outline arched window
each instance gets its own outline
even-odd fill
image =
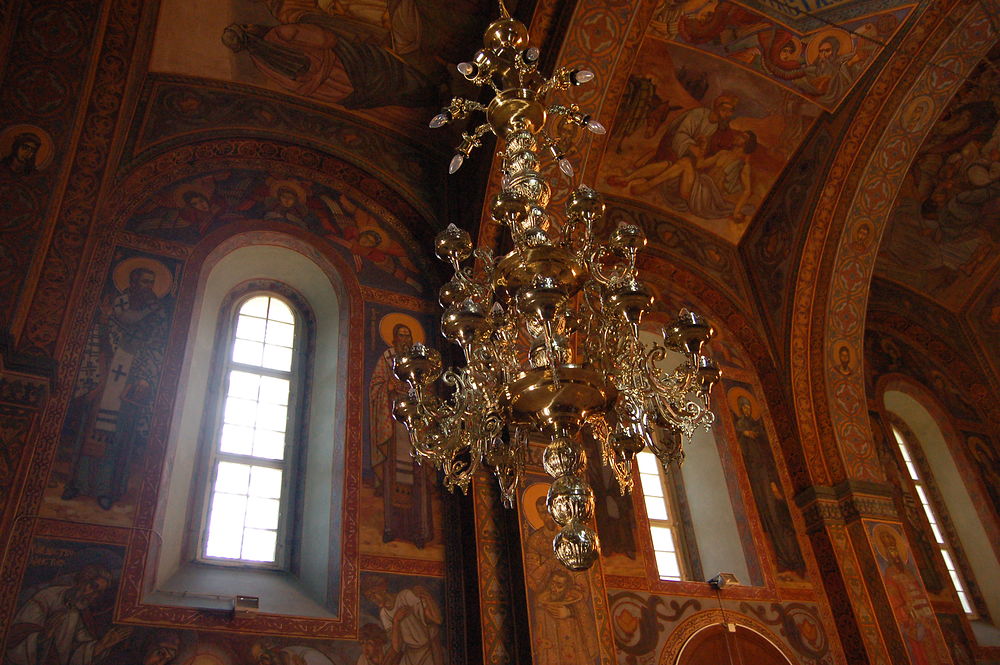
[[[939,525],[940,521],[937,516],[940,512],[941,508],[933,506],[925,480],[915,461],[912,448],[914,444],[907,441],[898,427],[892,425],[891,430],[913,485],[914,490],[924,511],[934,536],[937,545],[964,611],[971,619],[977,616],[972,604],[969,599],[968,588],[956,563],[956,557],[952,548]]]
[[[899,450],[896,460],[903,475],[904,492],[919,500],[928,523],[913,525],[926,535],[922,542],[910,543],[934,556],[934,549],[939,550],[960,604],[979,646],[1000,646],[1000,635],[996,617],[1000,616],[1000,579],[995,574],[1000,557],[996,554],[995,539],[979,513],[960,448],[961,438],[953,420],[929,390],[905,377],[890,376],[881,378],[877,389],[884,412],[884,420],[892,426],[886,432],[892,447]]]
[[[297,336],[296,315],[288,303],[274,294],[255,294],[243,300],[230,318],[229,334],[220,351],[218,380],[221,384],[209,448],[208,465],[210,471],[204,505],[204,525],[197,555],[204,561],[249,563],[285,567],[285,542],[290,514],[292,466],[300,404],[298,397],[301,372],[296,354]]]
[[[320,257],[298,250],[297,239],[275,236],[260,244],[250,235],[237,236],[215,250],[202,264],[179,383],[155,521],[161,546],[150,549],[144,602],[159,605],[214,608],[212,598],[231,598],[236,594],[259,596],[261,613],[332,618],[338,615],[344,591],[340,584],[344,535],[343,510],[347,429],[346,425],[349,343],[347,299],[335,268]]]

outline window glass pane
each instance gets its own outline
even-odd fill
[[[916,481],[921,480],[914,465],[911,460],[905,460],[906,465],[909,473],[912,479]]]
[[[246,560],[264,562],[273,562],[275,559],[276,531],[253,529],[245,529],[244,533],[242,551],[242,558]]]
[[[278,526],[280,502],[275,499],[266,499],[251,497],[248,502],[247,515],[245,525],[249,527],[264,529],[277,529]]]
[[[640,474],[640,479],[642,487],[643,493],[648,496],[654,496],[663,497],[663,492],[662,482],[659,475]]]
[[[647,515],[650,520],[667,520],[668,518],[667,512],[662,497],[656,497],[646,496],[644,498],[646,507]]]
[[[246,497],[230,494],[214,493],[211,509],[211,518],[206,545],[206,555],[214,557],[235,558],[240,558],[243,525],[246,509]]]
[[[259,342],[254,342],[238,339],[234,341],[232,360],[237,363],[255,366],[260,366],[262,361],[263,345]]]
[[[930,525],[934,534],[935,539],[938,544],[946,544],[942,533],[939,528],[937,524],[932,522]]]
[[[239,339],[260,342],[265,341],[266,320],[252,317],[240,315],[238,319],[236,333],[236,338]]]
[[[227,397],[225,404],[225,409],[224,422],[248,427],[252,427],[256,419],[256,414],[258,407],[257,402],[233,397]]]
[[[244,455],[248,455],[252,454],[254,435],[254,431],[252,428],[229,424],[224,424],[219,448],[220,452]]]
[[[254,497],[261,498],[272,498],[277,499],[281,497],[282,470],[268,467],[253,466],[250,475],[250,483],[249,494]]]
[[[654,550],[661,551],[675,551],[672,529],[666,527],[652,526],[651,532]]]
[[[281,432],[276,432],[265,430],[258,430],[254,433],[253,440],[253,456],[269,459],[279,460],[284,458],[285,438],[285,434]]]
[[[247,465],[229,462],[220,461],[217,470],[217,474],[214,491],[232,494],[246,494],[250,480],[250,472],[251,468]]]
[[[637,454],[636,458],[639,466],[640,473],[649,474],[654,474],[658,475],[659,463],[657,459],[653,453],[644,451]]]
[[[287,405],[289,392],[289,380],[271,377],[261,377],[260,386],[259,398],[261,402],[280,405]]]
[[[897,436],[897,441],[899,444],[899,448],[904,461],[908,462],[912,461],[909,454],[907,447]]]
[[[942,549],[941,552],[945,562],[946,568],[950,571],[955,571],[956,569],[952,559],[948,550],[946,549]],[[961,585],[956,584],[957,588]],[[956,580],[957,583],[957,577]]]
[[[680,580],[680,570],[679,561],[676,554],[672,552],[664,552],[656,551],[655,556],[658,570],[660,578]]]
[[[961,604],[965,613],[970,614],[974,614],[973,609],[965,593],[959,590],[958,594]]]
[[[915,488],[918,495],[919,499],[924,506],[930,505],[923,487],[920,485],[915,485]]]
[[[250,400],[257,400],[261,376],[257,374],[235,370],[230,372],[229,379],[228,395],[231,397],[237,397]]]
[[[271,344],[288,347],[292,347],[294,338],[294,326],[289,324],[272,321],[268,321],[267,326],[265,340],[266,344]]]
[[[240,314],[243,314],[255,316],[263,318],[267,316],[268,310],[268,303],[270,298],[266,296],[257,296],[247,301],[240,309]]]
[[[292,362],[292,349],[280,346],[265,345],[263,352],[263,357],[262,364],[265,368],[283,371],[290,371]]]
[[[287,420],[287,407],[283,406],[267,404],[260,404],[257,406],[256,423],[258,428],[263,429],[280,432],[284,432]]]
[[[294,316],[292,310],[283,302],[276,298],[270,298],[270,307],[268,315],[269,319],[286,323],[294,324]]]

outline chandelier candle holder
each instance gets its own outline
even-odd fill
[[[636,454],[648,446],[665,466],[683,458],[682,442],[699,427],[713,424],[708,395],[721,372],[702,349],[715,332],[703,318],[685,309],[662,333],[663,343],[644,344],[639,336],[641,318],[654,302],[650,289],[639,279],[635,258],[647,241],[640,227],[623,223],[599,239],[605,207],[599,193],[583,185],[570,192],[562,221],[547,211],[551,190],[542,170],[542,157],[549,157],[566,177],[573,178],[573,169],[559,140],[545,129],[549,116],[601,135],[605,128],[575,106],[545,105],[546,93],[585,83],[594,77],[589,71],[562,68],[546,79],[537,72],[539,50],[528,46],[527,28],[508,14],[501,1],[501,17],[487,28],[484,48],[458,67],[464,78],[496,92],[488,106],[457,97],[429,123],[435,128],[483,111],[487,121],[463,136],[449,169],[453,174],[490,131],[500,139],[502,154],[501,190],[492,201],[491,218],[511,232],[513,249],[497,258],[489,248],[473,248],[469,233],[451,224],[435,238],[436,255],[453,266],[455,275],[440,289],[443,337],[461,346],[466,366],[443,370],[440,352],[417,343],[394,359],[394,374],[409,385],[408,397],[395,401],[394,416],[407,427],[417,460],[429,460],[442,470],[447,488],[467,490],[473,476],[484,465],[495,471],[505,505],[512,506],[529,453],[529,438],[548,440],[540,461],[553,480],[547,496],[548,511],[560,528],[552,544],[556,556],[569,570],[589,569],[600,552],[597,534],[589,525],[594,513],[594,492],[585,479],[588,449],[612,469],[622,494],[632,490],[631,466]],[[671,371],[660,368],[669,350],[683,354],[683,361]],[[435,385],[440,378],[450,391],[444,399]]]

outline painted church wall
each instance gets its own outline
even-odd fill
[[[345,183],[303,179],[303,171],[272,162],[262,169],[225,167],[169,182],[136,203],[109,214],[118,220],[117,242],[101,249],[86,270],[89,280],[78,305],[69,312],[73,327],[61,360],[72,369],[50,400],[45,421],[28,445],[55,453],[51,474],[31,473],[26,486],[35,488],[40,518],[19,517],[26,528],[15,536],[5,560],[4,578],[21,580],[1,599],[5,662],[34,662],[43,651],[60,663],[76,657],[95,663],[112,663],[162,650],[167,662],[259,663],[274,660],[315,663],[379,662],[412,648],[390,638],[403,629],[388,610],[408,605],[408,631],[423,632],[428,663],[444,663],[446,634],[445,567],[440,489],[424,471],[398,467],[409,458],[408,440],[394,426],[387,408],[399,386],[377,388],[386,377],[389,348],[401,348],[400,322],[421,342],[432,323],[424,290],[430,272],[410,250],[417,243],[391,212]],[[186,501],[202,420],[195,412],[172,433],[171,414],[200,393],[186,393],[189,382],[207,383],[215,339],[197,335],[198,326],[218,322],[220,295],[203,292],[208,272],[219,267],[238,283],[269,276],[292,284],[309,282],[308,270],[338,284],[338,295],[317,304],[318,336],[325,335],[322,325],[335,326],[344,339],[314,368],[313,417],[328,420],[312,434],[335,439],[326,484],[342,487],[325,509],[340,532],[330,537],[339,569],[338,616],[329,620],[271,617],[236,622],[197,610],[147,604],[141,599],[154,571],[146,553],[164,547],[156,534],[164,527],[176,538],[192,530],[198,510]],[[69,643],[57,643],[32,628],[47,605],[81,598],[66,621],[81,622],[95,608],[95,622]],[[229,637],[189,629],[193,626],[275,632],[302,638]],[[178,492],[178,504],[164,516],[159,505],[167,493],[160,473]],[[336,242],[331,234],[338,224],[353,226],[353,241]],[[253,251],[248,241],[280,246],[286,255]],[[339,418],[327,402],[351,394]],[[178,456],[177,437],[191,438],[197,444]],[[239,262],[226,268],[224,255],[229,251]],[[197,338],[202,348],[186,350],[189,339]],[[309,286],[298,287],[308,301]]]

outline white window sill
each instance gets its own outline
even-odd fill
[[[203,609],[213,611],[232,611],[234,598],[237,594],[259,597],[259,613],[322,618],[336,618],[335,614],[312,598],[295,576],[287,572],[192,563],[188,563],[181,566],[177,572],[156,589],[145,596],[143,602],[150,604]]]

